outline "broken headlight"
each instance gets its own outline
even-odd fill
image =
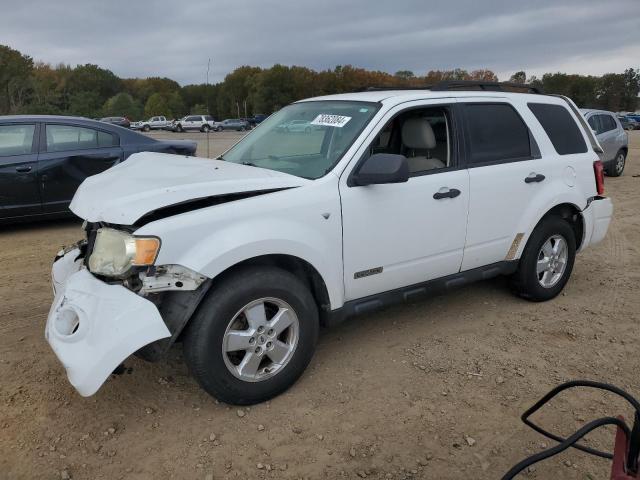
[[[155,237],[138,237],[122,231],[110,228],[100,228],[97,232],[94,246],[89,258],[88,265],[89,269],[92,273],[111,277],[122,277],[127,275],[133,267],[148,266],[153,265],[157,257],[160,246],[160,240]]]

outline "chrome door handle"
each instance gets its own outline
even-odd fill
[[[21,173],[27,173],[31,171],[33,167],[29,166],[19,166],[17,167],[16,168],[16,172]]]

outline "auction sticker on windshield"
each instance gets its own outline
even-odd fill
[[[328,126],[342,128],[350,121],[352,117],[344,116],[340,115],[326,114],[319,114],[311,123],[312,125],[323,126]]]

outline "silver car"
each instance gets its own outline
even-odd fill
[[[582,109],[581,111],[587,120],[603,150],[603,152],[600,156],[607,175],[616,177],[622,175],[625,166],[628,149],[628,136],[617,117],[614,113],[602,110]]]

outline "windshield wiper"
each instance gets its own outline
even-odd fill
[[[225,161],[225,160],[222,155],[219,156],[214,159],[217,160]]]
[[[242,162],[242,166],[243,165],[254,167],[256,167],[258,166],[253,163],[249,162]]]

